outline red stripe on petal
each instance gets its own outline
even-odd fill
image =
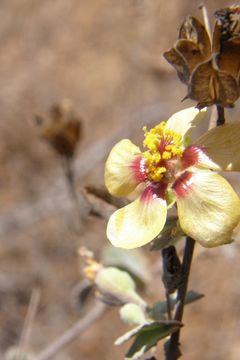
[[[177,198],[184,198],[187,194],[191,188],[192,183],[193,173],[188,171],[185,171],[174,183],[172,188]]]
[[[181,160],[183,169],[185,169],[191,166],[196,165],[198,164],[200,159],[203,154],[203,150],[199,147],[195,145],[189,145],[191,146],[187,147],[183,153]]]
[[[163,183],[153,183],[147,187],[144,191],[141,196],[141,200],[144,202],[148,202],[155,198],[158,198],[165,199],[166,195],[167,187],[168,186],[166,183],[162,182]]]
[[[145,161],[142,156],[137,156],[134,160],[132,164],[131,163],[131,167],[133,171],[134,177],[136,181],[136,182],[140,183],[146,180],[147,178],[146,170]]]
[[[146,188],[142,194],[140,200],[143,202],[147,203],[153,200],[154,197],[156,197],[153,192],[151,187],[150,186]]]

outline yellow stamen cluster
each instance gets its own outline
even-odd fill
[[[182,143],[182,136],[170,129],[166,129],[166,122],[161,122],[160,124],[153,128],[148,131],[146,127],[143,128],[145,138],[143,144],[143,145],[149,149],[144,153],[144,157],[147,165],[146,170],[149,180],[157,182],[161,180],[164,174],[167,170],[165,166],[161,166],[161,160],[171,160],[172,158],[181,157],[183,152]]]

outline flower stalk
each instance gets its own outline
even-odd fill
[[[181,322],[183,317],[185,300],[190,272],[192,259],[195,245],[195,241],[190,237],[186,237],[186,240],[184,253],[182,267],[183,282],[182,283],[178,290],[177,299],[177,303],[175,312],[174,319]],[[180,328],[178,331],[174,332],[171,336],[170,340],[165,344],[165,354],[166,360],[176,360],[181,356],[181,352],[179,347],[180,343],[179,344],[180,334]]]
[[[195,244],[195,240],[190,237],[186,237],[185,247],[184,252],[182,267],[182,276],[183,282],[178,290],[177,297],[177,304],[175,312],[174,319],[181,322],[183,317],[185,300],[187,290],[191,267]],[[176,360],[181,357],[180,344],[179,339],[180,341],[180,334],[181,328],[172,334],[170,339],[165,345],[165,352],[166,360]],[[217,109],[216,127],[223,125],[225,122],[225,113],[224,108],[220,105],[216,105]]]

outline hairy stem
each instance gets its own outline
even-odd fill
[[[175,312],[174,319],[181,322],[183,316],[185,299],[187,291],[188,282],[191,266],[192,259],[194,250],[195,242],[192,238],[186,236],[186,240],[182,265],[183,279],[182,285],[179,287],[177,297],[177,303]],[[172,334],[170,340],[167,342],[165,352],[166,360],[174,360],[178,359],[181,355],[179,347],[180,343],[179,344],[180,336],[180,328],[178,331]]]

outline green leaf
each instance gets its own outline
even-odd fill
[[[162,339],[168,336],[179,329],[183,325],[177,321],[172,320],[170,321],[152,322],[152,323],[141,325],[124,335],[115,342],[116,346],[117,345],[121,344],[134,336],[135,336],[135,339],[127,353],[126,356],[127,359],[136,359],[140,356],[153,347]]]
[[[102,253],[102,261],[105,266],[113,266],[125,271],[129,272],[138,286],[142,287],[149,282],[151,277],[147,260],[140,249],[126,250],[119,248],[114,247],[110,245],[110,246],[105,247]]]
[[[147,325],[143,326],[141,330],[137,333],[134,341],[127,353],[125,358],[132,359],[138,357],[156,345],[158,341],[166,337],[179,329],[182,325],[181,323],[174,321],[169,321],[165,323],[164,322],[160,323],[154,323]]]
[[[156,320],[160,320],[165,318],[164,317],[167,312],[167,302],[165,301],[161,301],[163,302],[158,302],[155,304],[153,306],[149,311],[149,316],[154,319]],[[187,294],[185,300],[185,304],[189,304],[200,299],[204,297],[204,294],[201,294],[197,292],[190,290]],[[176,298],[172,298],[171,297],[170,302],[171,309],[173,309],[176,303]]]
[[[205,295],[192,290],[191,290],[187,292],[185,300],[185,304],[189,304],[200,299],[204,297]]]

